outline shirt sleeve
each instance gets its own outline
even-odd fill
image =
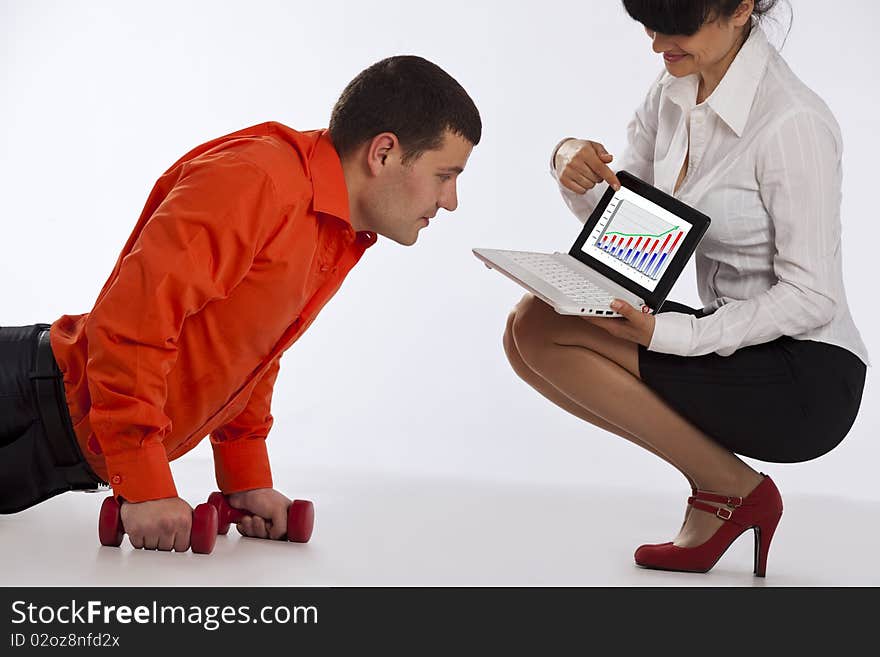
[[[800,112],[783,120],[759,150],[756,169],[761,197],[771,219],[775,235],[774,273],[777,281],[769,290],[750,299],[729,301],[708,316],[700,318],[678,313],[661,313],[656,316],[655,330],[649,350],[690,357],[714,352],[724,357],[745,346],[763,343],[785,335],[796,335],[819,327],[832,320],[837,307],[831,283],[835,277],[826,269],[835,263],[835,254],[840,247],[841,147],[837,129],[815,113]]]
[[[658,78],[652,86],[643,102],[636,110],[627,127],[626,145],[622,155],[616,156],[609,166],[615,171],[625,170],[653,185],[653,165],[657,128],[660,86]],[[560,183],[555,166],[555,157],[558,150],[571,137],[567,137],[558,143],[552,151],[550,163],[550,172],[557,184],[564,201],[571,211],[584,224],[597,205],[608,187],[607,183],[601,182],[583,194],[579,194],[568,189]]]
[[[280,364],[280,355],[269,366],[255,387],[245,409],[232,420],[215,430],[211,436],[216,478],[220,491],[226,494],[259,488],[272,488],[273,484],[266,445],[266,438],[273,424],[273,418],[270,411],[272,395]]]
[[[172,419],[165,414],[168,374],[177,360],[179,335],[186,319],[213,300],[224,298],[244,278],[277,220],[272,184],[263,170],[229,152],[186,163],[174,181],[164,182],[171,172],[158,182],[172,187],[147,221],[127,254],[121,259],[116,278],[98,300],[85,327],[89,346],[87,369],[88,386],[91,397],[90,423],[103,453],[114,494],[132,502],[177,496],[163,440],[172,429]]]

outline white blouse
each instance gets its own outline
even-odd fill
[[[692,357],[713,352],[726,357],[742,347],[766,342],[784,336],[839,345],[868,363],[867,350],[852,319],[847,303],[842,275],[840,207],[842,141],[838,125],[827,105],[792,72],[761,30],[756,25],[713,94],[697,106],[698,74],[676,79],[665,71],[655,82],[627,128],[627,147],[613,166],[628,171],[708,215],[713,222],[695,253],[699,296],[709,314],[701,318],[674,312],[658,313],[649,350]],[[559,185],[566,204],[583,223],[588,218],[607,186],[604,182],[581,196]],[[677,193],[673,191],[691,140],[687,173]]]

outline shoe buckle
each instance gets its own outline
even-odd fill
[[[743,497],[727,497],[726,505],[732,509],[742,506],[743,502]]]
[[[719,507],[716,512],[717,517],[725,521],[729,520],[732,516],[732,510],[724,507]]]

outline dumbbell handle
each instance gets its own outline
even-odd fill
[[[208,504],[200,504],[194,509],[191,533],[190,547],[194,553],[203,554],[211,554],[216,541],[218,520],[216,508]],[[121,545],[125,532],[121,517],[121,506],[115,497],[111,496],[105,499],[100,510],[98,527],[99,539],[102,545],[116,547]]]
[[[294,500],[288,509],[287,540],[294,542],[304,543],[309,541],[314,527],[314,506],[312,502],[307,500]],[[242,509],[233,508],[229,503],[227,496],[219,492],[213,492],[208,499],[208,504],[216,508],[218,516],[218,533],[227,534],[230,524],[237,524],[245,517],[251,515],[258,515]]]
[[[252,514],[244,510],[232,507],[227,503],[224,508],[224,524],[238,524],[244,518]]]

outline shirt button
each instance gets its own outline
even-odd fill
[[[119,475],[113,475],[111,479],[111,483],[114,485],[119,485],[122,481],[122,477]]]

